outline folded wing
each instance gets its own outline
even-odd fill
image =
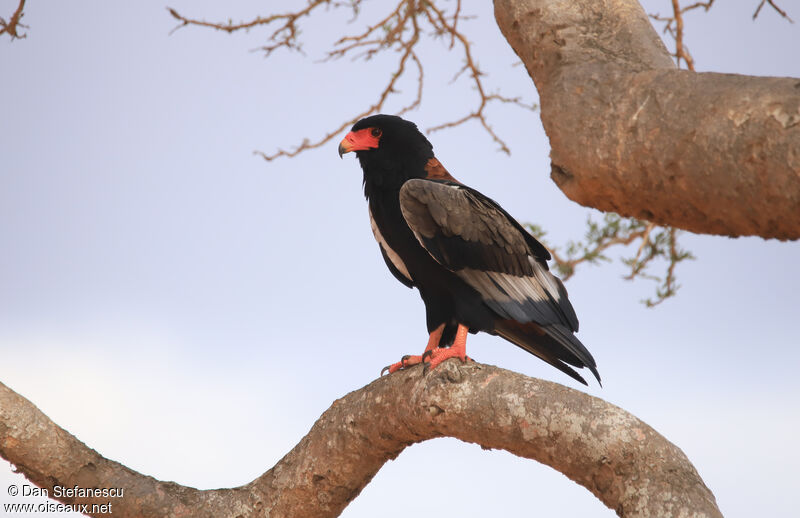
[[[581,381],[581,377],[560,361],[579,367],[588,366],[597,377],[594,359],[572,333],[578,330],[578,320],[561,281],[549,272],[546,261],[551,256],[544,247],[495,202],[475,190],[458,183],[443,180],[413,179],[406,182],[400,190],[400,202],[403,216],[419,242],[437,262],[457,275],[480,294],[485,304],[498,315],[497,333]]]

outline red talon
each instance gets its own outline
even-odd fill
[[[425,350],[421,356],[416,356],[406,355],[398,362],[385,367],[381,370],[381,376],[386,372],[391,373],[422,363],[425,365],[425,372],[435,368],[444,361],[454,357],[458,358],[463,362],[473,360],[466,355],[466,341],[469,329],[466,325],[459,324],[457,329],[455,338],[452,346],[445,348],[438,347],[445,326],[443,323],[431,333]]]
[[[399,370],[415,365],[423,362],[422,356],[410,355],[406,355],[400,361],[385,367],[381,370],[381,376],[386,370],[390,374]]]
[[[381,370],[381,376],[387,370],[390,374],[402,369],[424,362],[424,358],[432,351],[437,348],[443,332],[445,324],[440,324],[430,335],[425,351],[422,356],[410,355],[406,355],[398,362],[385,367]]]

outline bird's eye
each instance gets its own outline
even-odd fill
[[[376,138],[380,137],[382,134],[382,133],[381,129],[377,128],[372,128],[370,133],[371,133],[372,136]]]

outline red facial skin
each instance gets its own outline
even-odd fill
[[[340,155],[353,151],[360,151],[378,148],[380,137],[380,130],[376,128],[366,128],[353,132],[349,132],[341,142],[339,146],[339,151]],[[377,135],[373,134],[377,132]]]

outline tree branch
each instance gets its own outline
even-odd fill
[[[769,4],[774,10],[780,14],[780,16],[786,19],[791,23],[795,22],[789,17],[785,11],[775,4],[773,0],[761,0],[761,1],[752,17],[754,21],[758,16],[761,10],[765,3],[769,3]]]
[[[18,28],[26,28],[28,27],[20,23],[20,21],[24,15],[24,10],[25,0],[20,0],[17,8],[8,21],[0,17],[0,35],[5,33],[9,34],[11,40],[25,38],[26,34],[20,35]]]
[[[395,458],[409,445],[436,437],[449,436],[493,449],[501,449],[552,466],[596,495],[604,504],[624,517],[721,517],[714,498],[684,454],[646,424],[617,407],[576,390],[490,366],[450,360],[425,376],[418,367],[380,378],[334,402],[305,436],[276,466],[252,482],[239,488],[203,491],[147,477],[102,457],[52,422],[29,402],[0,383],[0,454],[38,486],[52,490],[53,485],[124,489],[124,497],[114,501],[113,514],[118,517],[206,516],[215,518],[269,516],[336,517],[361,491],[386,461]],[[105,503],[107,499],[63,499],[65,503]]]
[[[495,0],[495,14],[499,28],[525,64],[539,91],[542,121],[551,143],[552,178],[568,197],[583,205],[701,233],[732,235],[757,235],[767,238],[800,239],[800,128],[800,79],[759,77],[678,70],[640,5],[635,0]]]
[[[682,59],[688,69],[695,72],[694,62],[684,42],[683,14],[694,9],[702,8],[707,12],[713,5],[714,0],[709,0],[705,2],[697,2],[685,7],[681,7],[679,0],[672,0],[673,15],[669,17],[656,14],[648,15],[653,19],[661,22],[665,22],[664,32],[670,34],[674,39],[676,49],[672,56],[676,58],[676,63],[679,68]]]

